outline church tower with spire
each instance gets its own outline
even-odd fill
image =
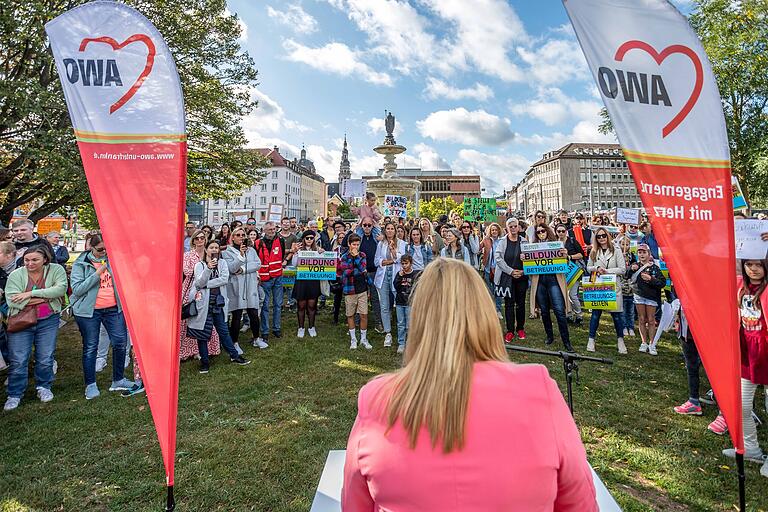
[[[345,179],[351,179],[350,163],[348,157],[348,153],[346,135],[345,133],[342,153],[342,157],[340,165],[339,176],[339,187]]]

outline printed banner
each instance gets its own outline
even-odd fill
[[[168,487],[174,484],[179,366],[180,292],[185,204],[187,153],[183,96],[174,60],[160,33],[145,17],[132,8],[120,3],[95,1],[76,7],[45,24],[98,219],[105,241],[117,288],[137,358],[164,460]]]
[[[464,213],[463,220],[482,222],[495,222],[498,216],[497,203],[496,198],[480,198],[475,197],[471,198],[465,198],[463,202],[463,207]]]
[[[297,256],[296,280],[334,280],[337,276],[336,272],[337,268],[337,253],[332,251],[326,252],[304,251],[300,251]]]
[[[635,225],[639,225],[641,216],[639,209],[627,208],[622,208],[618,207],[620,208],[616,208],[616,223],[620,224]]]
[[[274,222],[279,224],[284,216],[284,206],[280,204],[271,203],[269,206],[267,218],[267,221]]]
[[[525,258],[523,262],[524,275],[534,275],[547,274],[566,273],[568,269],[568,258],[561,255],[561,251],[564,247],[562,242],[556,241],[551,242],[527,243],[521,243],[521,250]]]
[[[407,214],[406,210],[407,204],[407,198],[402,196],[390,195],[385,195],[384,204],[384,216],[396,218],[406,218]]]
[[[768,242],[762,241],[761,234],[768,232],[768,220],[748,219],[736,219],[735,223],[736,259],[765,259],[768,255]]]
[[[742,191],[740,184],[738,180],[735,176],[731,176],[732,185],[733,205],[733,210],[736,211],[740,210],[747,209],[748,206]]]
[[[568,264],[566,273],[565,277],[567,285],[567,289],[578,285],[584,273],[584,268],[580,265],[572,261],[571,260]]]
[[[345,179],[342,183],[341,197],[346,199],[355,198],[360,198],[365,197],[367,189],[367,180],[361,179]]]
[[[613,310],[617,309],[617,282],[615,274],[605,274],[595,277],[594,281],[590,278],[586,278],[582,281],[583,295],[583,308],[593,310]]]
[[[564,4],[616,132],[656,237],[674,276],[676,288],[709,378],[729,427],[729,433],[737,450],[743,454],[743,431],[741,414],[739,328],[735,297],[736,293],[733,224],[733,200],[729,148],[721,101],[712,69],[702,46],[687,20],[667,0],[564,0]]]
[[[284,289],[292,289],[294,286],[296,280],[296,276],[297,272],[296,267],[288,266],[283,269],[282,279],[281,281]]]

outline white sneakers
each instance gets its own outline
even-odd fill
[[[234,343],[234,346],[238,354],[239,355],[241,355],[245,352],[240,348],[239,343]]]
[[[634,337],[635,335],[635,333],[633,329],[631,328],[627,331],[629,331],[629,334],[627,334],[631,337]]]
[[[391,333],[386,333],[384,342],[383,346],[386,348],[387,347],[391,347],[392,345],[392,337]]]
[[[589,352],[595,352],[595,341],[593,338],[589,338],[586,350]]]
[[[397,354],[403,354],[405,350],[405,346],[401,345],[399,345],[397,350]]]
[[[618,338],[617,342],[618,348],[618,353],[621,354],[627,354],[627,349],[625,344],[623,338]]]
[[[626,328],[623,329],[623,334],[625,337],[628,336],[628,329]]]
[[[303,328],[299,328],[297,334],[297,338],[304,338],[305,334],[305,329]]]
[[[253,340],[252,341],[252,346],[257,347],[260,349],[265,349],[269,347],[269,346],[263,338],[260,337]]]
[[[370,350],[373,348],[371,344],[369,343],[367,339],[363,338],[360,341],[360,343],[365,349]]]
[[[311,338],[317,337],[317,333],[315,327],[311,327],[308,329],[308,333]]]
[[[53,400],[54,396],[50,389],[45,388],[41,387],[37,387],[37,395],[41,402],[45,403],[49,402]]]
[[[639,347],[639,352],[647,353],[648,351],[648,345],[646,342],[642,342],[640,346]]]
[[[350,344],[350,348],[351,350],[355,350],[357,349],[357,345],[358,343],[356,339],[352,339]]]
[[[653,343],[649,345],[648,349],[648,353],[653,356],[657,356],[658,354],[656,347],[656,344],[653,344]]]
[[[20,402],[20,398],[12,397],[8,397],[5,403],[4,407],[4,411],[10,411],[15,409],[19,407]]]

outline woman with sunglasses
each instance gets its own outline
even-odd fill
[[[231,313],[231,320],[229,326],[230,335],[238,351],[242,352],[239,345],[239,335],[241,331],[243,313],[247,314],[252,335],[252,345],[261,349],[268,348],[268,344],[259,336],[260,326],[259,318],[260,312],[259,281],[258,271],[261,266],[261,261],[251,243],[244,228],[240,226],[233,229],[232,234],[232,244],[221,253],[221,258],[227,263],[229,274],[229,280],[226,290],[228,301],[228,310],[224,313]]]
[[[565,274],[540,274],[531,276],[530,311],[540,310],[542,322],[547,336],[545,343],[549,345],[554,344],[554,333],[550,314],[550,310],[554,311],[560,335],[565,349],[569,352],[574,351],[570,341],[567,318],[570,308],[566,300],[567,295],[565,277]],[[556,235],[548,225],[538,225],[535,231],[536,236],[535,243],[556,241]],[[566,249],[561,249],[561,255],[567,255]],[[521,253],[521,260],[525,261],[525,255]]]
[[[654,341],[656,330],[655,317],[656,309],[661,303],[661,290],[666,286],[666,279],[651,255],[649,246],[645,244],[639,244],[637,251],[638,262],[631,264],[625,275],[632,285],[634,294],[634,303],[638,313],[638,326],[641,339],[640,352],[647,352],[653,355],[657,355],[656,345]]]
[[[567,257],[569,261],[573,262],[585,271],[585,255],[581,245],[569,232],[565,225],[559,224],[555,229],[557,240],[562,242],[567,253]],[[574,323],[579,327],[582,323],[582,314],[581,305],[578,294],[580,280],[577,280],[568,290],[568,299],[570,303],[570,309],[573,314]]]
[[[315,321],[317,310],[317,303],[321,293],[319,280],[300,280],[296,279],[293,289],[293,297],[297,302],[297,311],[298,327],[297,338],[304,338],[305,334],[305,317],[308,317],[308,322],[309,326],[308,331],[309,336],[313,338],[317,336],[315,325]],[[295,267],[298,265],[298,251],[313,251],[316,252],[321,250],[318,246],[316,233],[312,230],[307,230],[301,235],[299,249],[293,256],[291,264]]]
[[[593,238],[593,245],[587,264],[587,271],[598,275],[609,274],[616,274],[616,309],[610,311],[617,338],[617,345],[619,354],[626,354],[627,350],[623,338],[623,297],[621,291],[621,278],[627,270],[622,252],[614,246],[611,236],[604,227],[600,227],[595,230]],[[595,352],[595,338],[603,310],[593,309],[590,321],[587,351]]]
[[[406,246],[406,253],[412,257],[412,266],[415,271],[421,271],[432,261],[433,255],[431,247],[423,242],[422,233],[421,229],[419,227],[413,226],[410,231],[410,238],[408,243]]]
[[[541,210],[537,210],[533,216],[533,222],[527,228],[525,232],[526,238],[529,240],[536,240],[536,234],[535,230],[537,226],[543,225],[548,226],[547,218],[547,214]]]
[[[186,304],[192,300],[189,297],[189,292],[192,286],[194,278],[194,271],[195,265],[203,259],[205,254],[205,247],[210,240],[203,229],[194,232],[192,236],[191,245],[191,250],[184,254],[182,272],[183,277],[182,284],[182,304]],[[180,358],[182,361],[194,357],[199,358],[198,344],[197,340],[187,335],[187,320],[182,320],[180,332]],[[209,355],[218,355],[220,352],[220,343],[218,332],[214,330],[208,342],[207,348]]]
[[[461,233],[461,240],[465,248],[468,250],[470,259],[470,265],[474,268],[479,268],[479,259],[480,245],[478,236],[474,232],[473,227],[470,222],[464,220],[461,224],[460,235]]]

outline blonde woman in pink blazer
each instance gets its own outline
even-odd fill
[[[425,268],[412,294],[411,321],[405,355],[405,366],[399,371],[376,378],[361,389],[358,400],[358,414],[348,440],[341,509],[350,512],[388,511],[392,512],[597,511],[595,491],[583,444],[561,393],[543,365],[518,365],[508,361],[494,305],[480,276],[465,262],[440,258]]]

